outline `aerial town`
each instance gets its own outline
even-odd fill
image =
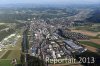
[[[64,25],[58,25],[60,24],[56,25],[58,24],[55,25],[47,24],[46,21],[39,19],[38,20],[34,18],[31,22],[26,24],[25,29],[23,31],[22,49],[22,53],[26,54],[25,55],[26,60],[28,57],[27,56],[28,53],[30,56],[33,56],[43,60],[47,65],[53,63],[51,64],[56,64],[58,63],[59,65],[59,62],[56,62],[55,59],[66,59],[64,58],[68,59],[72,58],[74,59],[74,61],[74,62],[71,63],[76,63],[76,61],[75,61],[76,59],[73,58],[75,58],[75,55],[79,55],[85,52],[86,50],[87,52],[87,48],[81,45],[80,45],[78,40],[89,40],[89,37],[80,33],[72,32],[71,31],[71,30],[66,27],[68,26],[64,27]],[[54,59],[54,61],[50,62],[50,59]],[[66,63],[66,61],[62,61],[61,63]],[[27,64],[27,61],[27,60],[23,62],[26,62]]]
[[[1,5],[0,8],[0,66],[100,66],[100,21],[100,7],[97,5],[99,4],[83,5],[54,5],[48,5],[24,4],[15,4],[9,5],[10,4],[6,5]]]

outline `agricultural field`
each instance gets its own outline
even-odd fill
[[[73,32],[81,33],[85,35],[94,37],[98,35],[99,34],[100,34],[99,32],[93,32],[85,30],[70,30]]]
[[[100,53],[100,44],[97,43],[90,40],[91,41],[78,41],[80,42],[78,43],[82,45],[90,51],[95,53],[100,54],[99,51]]]
[[[92,32],[100,32],[100,28],[99,30],[100,26],[100,23],[96,23],[98,24],[95,23],[91,25],[89,25],[77,26],[76,25],[75,30],[84,30]]]
[[[82,45],[90,51],[98,53],[97,52],[97,48],[87,45],[83,44]]]
[[[73,32],[81,33],[90,37],[91,38],[100,38],[100,23],[92,23],[94,24],[89,25],[91,24],[79,26],[76,26],[72,29],[70,30]]]
[[[88,40],[81,40],[83,41],[79,40],[79,43],[83,45],[85,47],[90,51],[98,53],[98,51],[97,51],[100,47],[100,31],[98,27],[100,26],[100,24],[94,24],[91,26],[79,26],[71,30],[72,32],[81,33],[88,36],[90,39]]]
[[[95,43],[100,45],[100,39],[90,39],[91,42]]]
[[[92,42],[86,41],[80,41],[79,40],[80,44],[84,44],[90,46],[97,48],[100,48],[100,45],[97,44]]]

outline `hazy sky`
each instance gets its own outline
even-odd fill
[[[10,4],[23,3],[29,3],[42,4],[49,4],[47,3],[52,4],[80,4],[78,3],[83,4],[91,4],[100,3],[100,0],[0,0],[0,4]]]

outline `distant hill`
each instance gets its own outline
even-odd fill
[[[86,21],[91,22],[100,23],[100,9],[95,9],[97,10],[94,10],[91,16],[92,17],[87,18]]]

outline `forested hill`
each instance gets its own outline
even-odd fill
[[[97,10],[94,10],[91,16],[92,17],[87,18],[86,21],[91,22],[100,23],[100,9],[95,9]]]

